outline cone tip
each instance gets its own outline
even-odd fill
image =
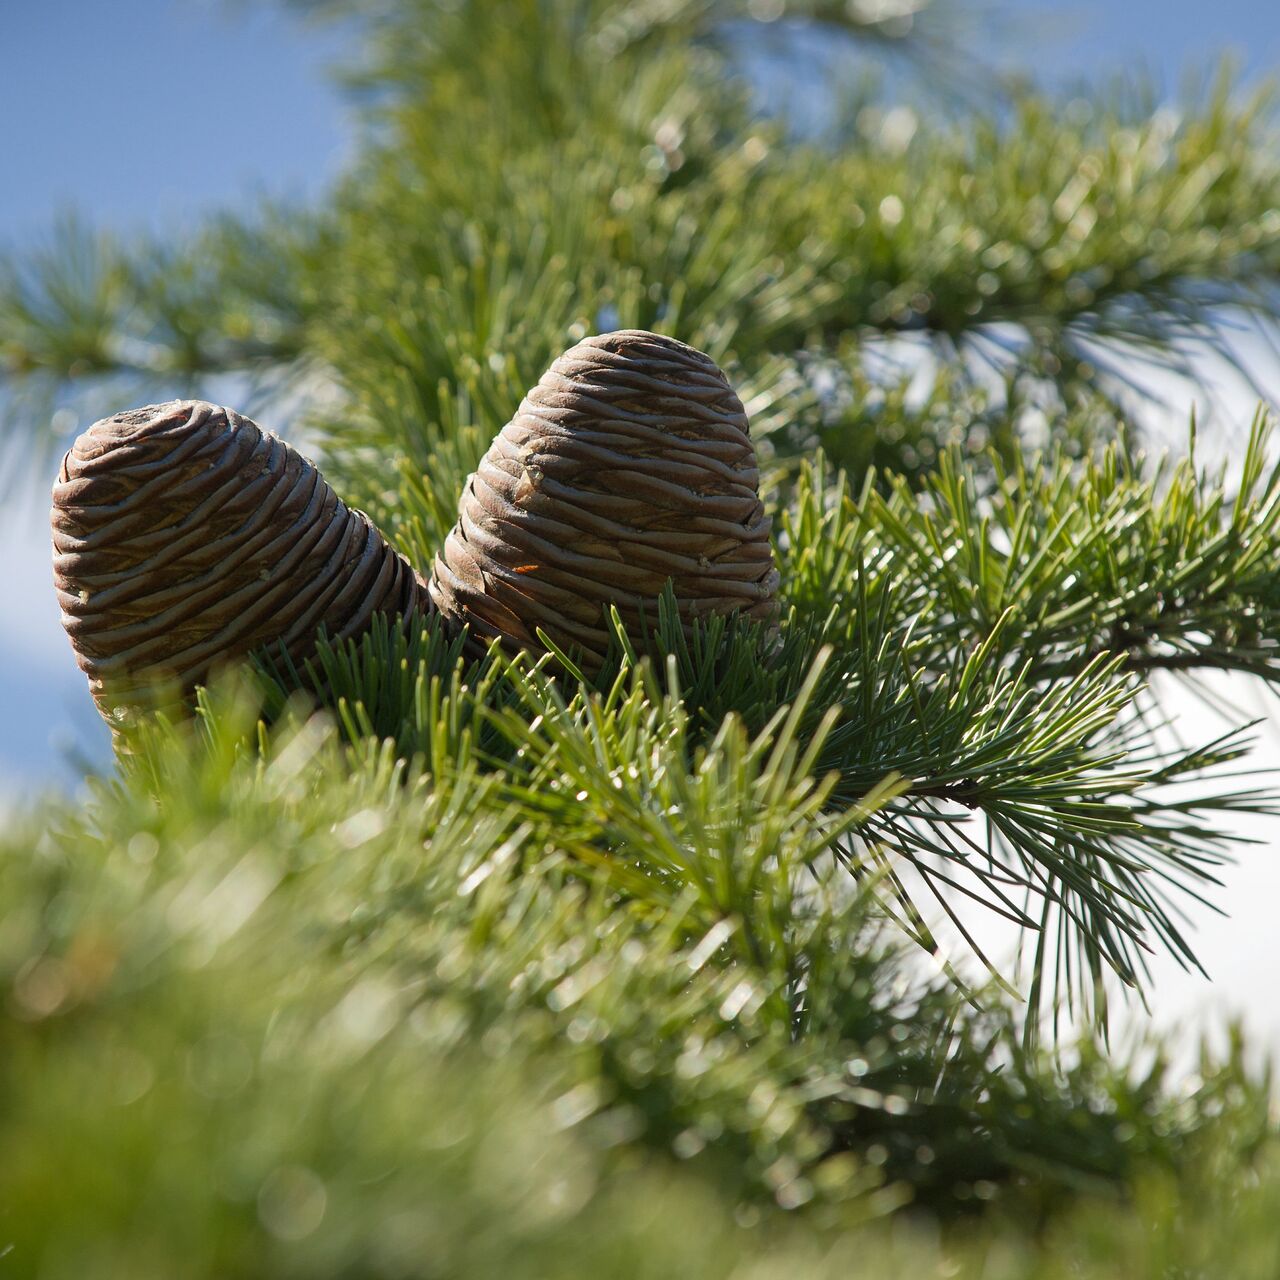
[[[710,356],[689,344],[667,335],[640,329],[624,329],[588,336],[577,344],[577,348],[588,347],[626,355],[656,354],[660,353],[687,361],[691,359],[696,363],[707,364],[718,368]]]
[[[192,420],[197,417],[206,418],[215,414],[225,415],[227,411],[205,401],[176,399],[119,412],[94,423],[79,437],[73,447],[76,452],[100,453],[103,449],[130,443]]]

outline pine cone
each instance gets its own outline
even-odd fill
[[[613,604],[630,631],[638,626],[643,608],[651,625],[656,619],[656,601],[671,578],[683,621],[736,610],[753,619],[773,619],[778,578],[769,542],[770,524],[758,495],[758,471],[744,408],[714,360],[682,342],[644,331],[628,330],[588,338],[556,360],[498,436],[466,486],[457,523],[435,563],[429,591],[445,618],[467,623],[481,642],[499,636],[507,649],[541,649],[534,630],[540,627],[560,648],[579,651],[588,671],[598,668],[610,641],[603,611]]]
[[[362,513],[344,506],[308,459],[236,412],[199,401],[175,401],[118,414],[93,424],[65,457],[53,493],[54,576],[62,619],[100,710],[110,719],[116,706],[138,700],[157,679],[172,681],[185,693],[207,680],[215,667],[268,643],[283,643],[295,661],[309,656],[322,623],[334,638],[358,634],[375,613],[406,613],[431,609],[424,583]]]

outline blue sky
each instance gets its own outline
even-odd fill
[[[211,206],[232,205],[261,193],[303,198],[317,194],[337,171],[348,140],[341,104],[325,73],[342,46],[334,33],[308,28],[268,2],[232,3],[227,0],[0,0],[0,156],[0,239],[21,242],[40,235],[55,213],[73,207],[113,226],[177,229]]]
[[[1147,71],[1168,87],[1175,87],[1185,70],[1212,67],[1223,52],[1235,57],[1243,73],[1253,80],[1280,71],[1280,5],[1273,0],[1105,0],[1058,3],[1042,0],[1006,0],[1002,7],[1014,20],[1021,61],[1049,81],[1094,78],[1121,71]],[[1037,33],[1035,19],[1043,20]]]

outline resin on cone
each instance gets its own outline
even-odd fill
[[[459,519],[436,560],[429,591],[445,618],[467,623],[481,643],[498,637],[506,648],[540,650],[539,628],[560,648],[580,653],[587,670],[597,669],[608,647],[607,609],[615,605],[629,631],[657,617],[656,603],[670,578],[683,621],[731,611],[764,621],[775,617],[778,580],[770,546],[770,523],[759,497],[758,466],[743,405],[714,361],[689,345],[650,332],[629,330],[587,338],[557,359],[502,430],[463,491]]]
[[[54,578],[64,624],[99,707],[109,719],[120,705],[147,700],[148,690],[161,680],[187,694],[219,665],[261,646],[283,644],[296,661],[311,655],[322,624],[333,638],[358,635],[376,613],[410,613],[430,609],[425,584],[364,515],[341,502],[312,463],[279,439],[232,410],[199,401],[175,401],[117,414],[94,424],[65,456],[53,494]]]

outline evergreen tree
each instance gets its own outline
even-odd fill
[[[0,358],[13,437],[38,440],[53,406],[108,407],[238,380],[268,426],[303,430],[334,483],[424,569],[453,523],[464,480],[527,389],[565,346],[602,328],[653,328],[708,351],[742,394],[765,466],[784,608],[778,635],[720,619],[685,637],[664,598],[647,636],[617,635],[602,676],[553,675],[537,655],[474,661],[433,621],[323,646],[304,671],[268,651],[184,716],[145,717],[84,807],[54,805],[4,841],[0,867],[0,1254],[16,1273],[48,1275],[970,1275],[1275,1275],[1276,1136],[1267,1079],[1246,1069],[1241,1044],[1182,1089],[1167,1084],[1163,1054],[1107,1055],[1107,989],[1142,989],[1153,949],[1195,964],[1184,921],[1232,849],[1231,815],[1274,811],[1277,797],[1249,771],[1249,727],[1185,747],[1162,731],[1160,684],[1218,669],[1280,684],[1280,479],[1262,414],[1231,474],[1145,455],[1134,368],[1184,369],[1188,339],[1212,342],[1225,316],[1277,319],[1280,184],[1269,103],[1222,80],[1175,114],[1132,87],[1065,104],[993,78],[965,48],[964,16],[941,5],[689,0],[385,0],[298,6],[354,22],[367,132],[352,170],[321,208],[223,216],[188,243],[131,245],[69,223],[49,250],[0,267]],[[764,110],[752,75],[802,71],[823,89],[812,119]],[[987,912],[1024,933],[1027,965],[982,979]],[[848,79],[869,50],[904,68],[886,85]],[[942,918],[965,944],[943,952],[930,927]]]

